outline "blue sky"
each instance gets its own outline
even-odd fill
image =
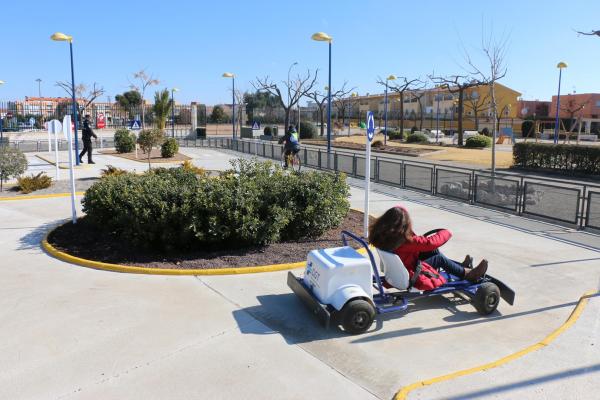
[[[64,95],[54,82],[70,78],[67,43],[50,41],[49,36],[57,30],[74,36],[76,82],[99,82],[111,97],[128,89],[128,79],[134,71],[144,68],[162,80],[160,87],[179,87],[178,100],[185,102],[194,100],[210,104],[230,101],[230,81],[220,77],[224,71],[236,72],[238,88],[251,90],[250,80],[266,74],[277,80],[283,79],[292,63],[298,61],[297,71],[320,68],[320,86],[326,85],[327,59],[327,44],[310,40],[311,33],[322,30],[333,36],[333,88],[347,81],[361,94],[380,92],[376,79],[391,73],[409,77],[425,76],[433,71],[439,74],[463,73],[462,45],[476,57],[481,39],[482,29],[510,37],[507,59],[508,73],[502,83],[522,92],[525,99],[549,99],[556,91],[558,71],[555,67],[558,61],[565,60],[570,66],[563,74],[563,92],[600,92],[600,37],[577,36],[574,30],[600,29],[600,2],[577,0],[567,2],[551,0],[463,1],[341,1],[200,1],[108,0],[89,2],[31,0],[26,2],[9,1],[3,4],[0,34],[3,39],[0,79],[7,82],[0,87],[0,100],[37,96],[36,78],[42,78],[42,96]]]

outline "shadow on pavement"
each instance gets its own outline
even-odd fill
[[[64,218],[56,221],[46,223],[37,227],[30,231],[19,239],[19,245],[17,250],[27,250],[31,249],[40,248],[41,241],[49,230],[58,225],[65,222]]]
[[[460,400],[480,398],[492,395],[497,395],[502,392],[506,392],[534,385],[540,385],[552,381],[570,378],[580,375],[588,374],[598,372],[600,371],[600,364],[595,364],[589,366],[566,370],[561,372],[545,375],[535,378],[523,380],[508,384],[491,387],[484,389],[461,394],[450,397],[444,396],[444,399],[451,400]]]

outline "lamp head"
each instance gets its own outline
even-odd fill
[[[1,80],[0,81],[0,85],[4,84],[5,82]]]
[[[358,93],[354,92],[351,94],[351,97],[357,97],[358,95]]]
[[[234,78],[235,76],[234,74],[229,72],[226,72],[222,74],[222,77],[227,78]]]
[[[395,80],[398,78],[394,75],[392,74],[390,75],[385,79],[389,81],[393,80]]]
[[[566,68],[568,67],[567,63],[566,63],[562,61],[558,63],[556,67],[560,69]]]
[[[180,90],[177,88],[172,88],[172,92],[177,92]]]
[[[325,91],[329,91],[329,86],[325,86],[324,89]]]
[[[311,37],[312,40],[319,41],[332,42],[332,37],[327,34],[323,32],[316,32],[318,33],[314,33]]]
[[[51,39],[55,41],[66,41],[71,42],[73,37],[60,32],[55,32],[55,33],[51,35]]]

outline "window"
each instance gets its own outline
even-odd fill
[[[597,101],[596,102],[596,107],[600,107],[600,100],[599,100]]]

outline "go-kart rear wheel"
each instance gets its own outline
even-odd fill
[[[348,302],[341,311],[341,323],[345,331],[351,334],[359,334],[365,332],[372,324],[375,314],[375,309],[368,301],[361,299],[356,299]]]
[[[500,299],[500,291],[497,285],[491,282],[483,282],[479,287],[474,297],[472,302],[474,306],[481,315],[486,315],[490,314],[495,311],[499,303]]]

